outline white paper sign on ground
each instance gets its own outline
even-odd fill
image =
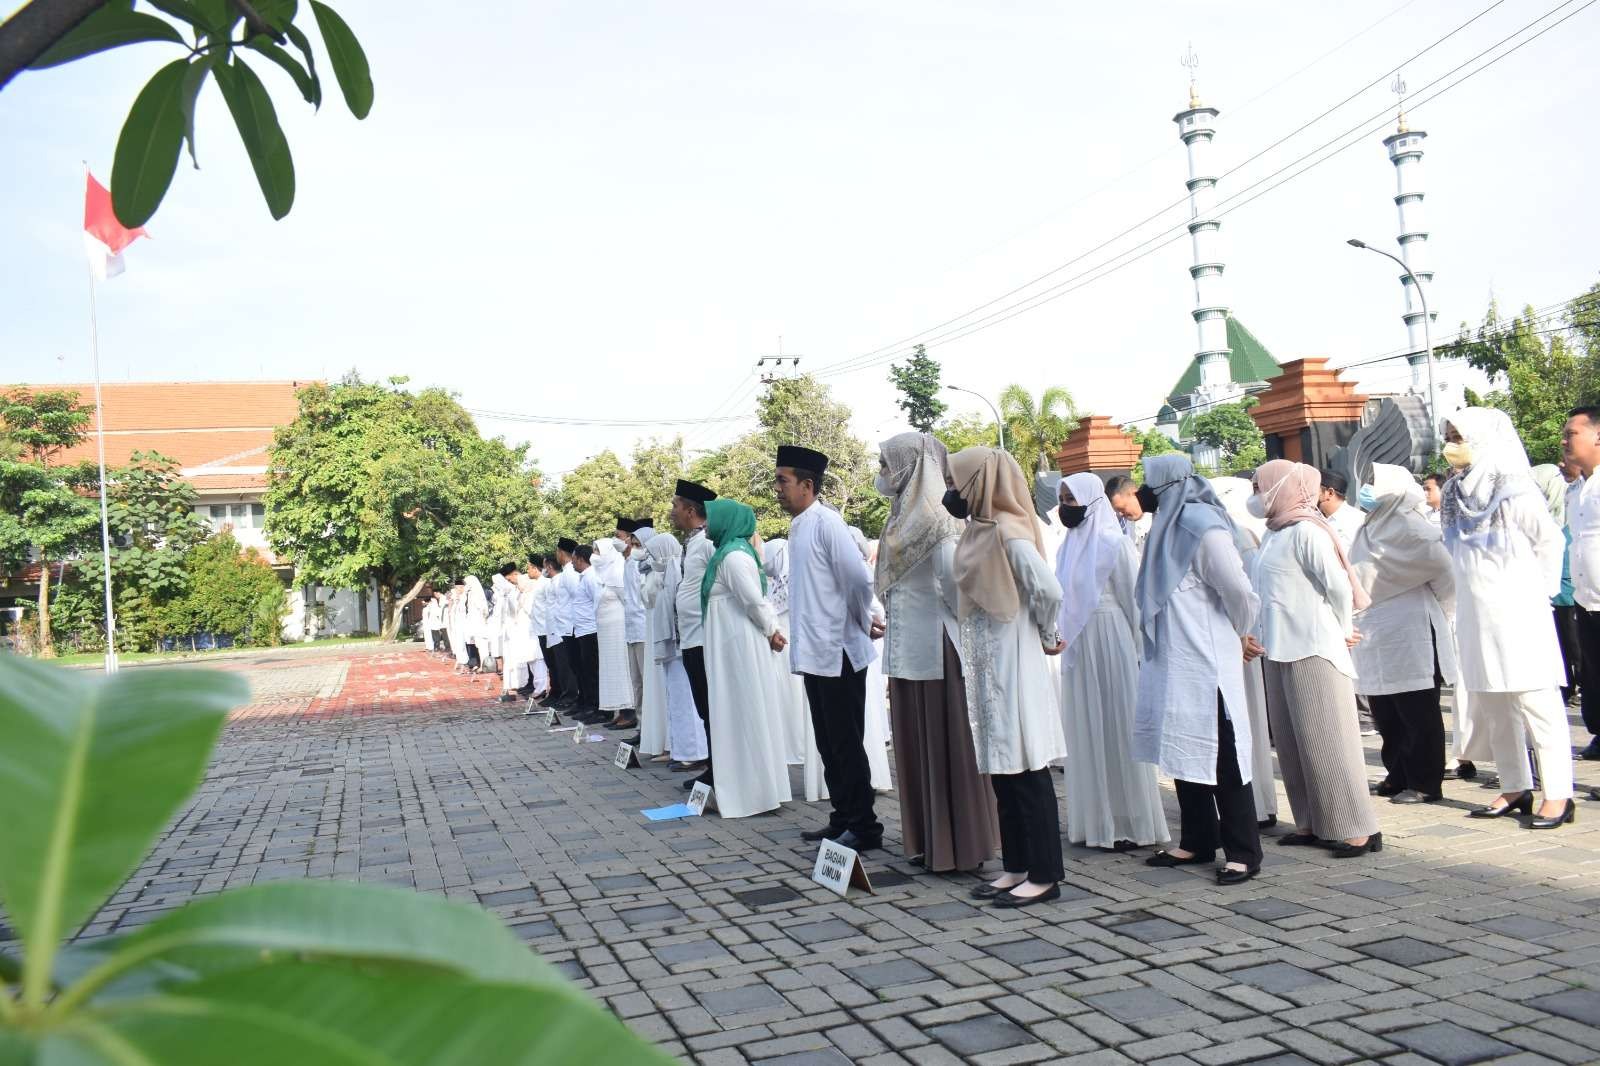
[[[614,766],[621,769],[629,769],[636,768],[640,765],[636,756],[635,747],[625,742],[620,742],[614,760]]]
[[[875,894],[856,851],[831,840],[825,839],[821,841],[812,877],[813,881],[843,896],[847,896],[849,888],[853,886],[871,894]]]
[[[695,785],[691,792],[687,804],[693,816],[701,816],[711,800],[712,787],[702,782]]]

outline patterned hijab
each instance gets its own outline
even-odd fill
[[[748,505],[728,499],[719,498],[706,503],[707,524],[704,530],[717,549],[707,564],[700,591],[702,611],[706,608],[722,561],[733,552],[744,552],[755,562],[763,593],[767,590],[767,580],[761,558],[751,541],[756,532],[756,514]]]
[[[1020,606],[1020,597],[1005,547],[1011,540],[1025,540],[1033,544],[1043,560],[1043,543],[1033,509],[1032,493],[1016,460],[1009,453],[992,448],[972,447],[949,457],[956,488],[969,507],[969,520],[956,549],[954,571],[959,589],[959,612],[964,618],[977,609],[1002,622],[1014,618]]]
[[[1127,546],[1099,476],[1085,471],[1065,477],[1067,489],[1078,504],[1086,506],[1085,518],[1077,527],[1067,529],[1057,556],[1056,575],[1062,587],[1063,597],[1059,617],[1060,638],[1066,642],[1066,666],[1076,662],[1077,639],[1097,607],[1113,566]]]
[[[948,453],[944,444],[931,434],[905,432],[880,443],[880,456],[888,470],[882,487],[891,498],[891,514],[880,538],[874,591],[881,597],[924,561],[945,540],[960,537],[963,528],[941,505],[949,484]]]
[[[1147,660],[1155,655],[1156,620],[1188,572],[1204,535],[1212,529],[1221,529],[1233,536],[1232,524],[1221,501],[1206,480],[1196,475],[1190,458],[1180,452],[1147,457],[1143,462],[1145,484],[1156,493],[1158,505],[1147,537],[1136,585],[1140,622],[1145,639]]]
[[[1255,484],[1263,501],[1268,529],[1276,532],[1302,522],[1309,522],[1326,532],[1349,579],[1353,592],[1354,609],[1360,611],[1370,605],[1370,598],[1353,571],[1337,534],[1317,507],[1322,482],[1320,472],[1307,464],[1280,459],[1267,462],[1256,471]]]
[[[768,580],[768,599],[774,611],[780,615],[789,612],[789,571],[788,544],[786,539],[779,538],[764,542],[762,548],[763,568]]]
[[[1441,525],[1446,545],[1454,551],[1461,545],[1497,549],[1505,547],[1506,519],[1501,505],[1512,496],[1537,490],[1524,449],[1506,413],[1494,408],[1466,408],[1452,414],[1448,420],[1472,451],[1472,463],[1449,478],[1441,490]]]

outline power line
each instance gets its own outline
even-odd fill
[[[468,408],[468,413],[487,419],[549,425],[608,427],[618,428],[660,426],[695,425],[704,422],[732,422],[742,420],[749,416],[733,416],[707,419],[697,418],[655,419],[613,419],[534,415],[522,413],[481,410]]]
[[[980,318],[922,341],[927,347],[962,339],[1053,301],[1133,264],[1185,236],[1187,221],[1154,234],[1138,244],[1052,286]],[[1222,218],[1361,142],[1363,138],[1388,124],[1388,106],[1219,202],[1216,207],[1239,201],[1212,216]],[[1591,6],[1597,0],[1590,1],[1431,95],[1408,103],[1408,108],[1413,111],[1499,62]],[[1576,0],[1566,0],[1422,87],[1424,92]],[[906,347],[869,358],[862,356],[834,363],[817,376],[826,377],[849,373],[875,366],[910,352]],[[1306,166],[1245,199],[1241,197],[1354,132],[1356,137]],[[1376,126],[1361,128],[1381,117]],[[947,321],[959,321],[964,315]]]
[[[886,352],[891,359],[904,353],[906,344],[967,318],[1015,295],[1058,273],[1136,231],[1175,208],[1187,203],[1188,197],[1184,196],[1168,204],[1118,233],[1068,260],[996,297],[942,322],[890,344],[860,355],[839,360],[822,368],[824,374],[867,368],[887,361],[880,357]],[[1235,173],[1346,105],[1408,64],[1422,57],[1502,4],[1506,0],[1495,0],[1490,5],[1402,62],[1364,85],[1353,93],[1221,174],[1219,181]],[[1467,65],[1575,0],[1565,0],[1562,4],[1546,12],[1489,48],[1435,79],[1418,91],[1423,91]],[[1240,196],[1332,143],[1327,141],[1223,201],[1218,206]],[[1107,261],[1112,262],[1169,233],[1187,229],[1188,219],[1166,229]],[[1382,110],[1332,139],[1337,141],[1359,127],[1389,113],[1387,104]],[[1101,268],[1104,263],[1066,279],[1067,284]],[[1012,305],[1016,307],[1045,293],[1055,291],[1052,287]],[[1150,250],[1156,250],[1172,241],[1165,241]],[[1004,308],[993,314],[1003,314],[1010,308]],[[1173,239],[1181,239],[1183,233],[1179,231]],[[1421,103],[1411,104],[1413,109]]]

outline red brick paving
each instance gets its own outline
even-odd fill
[[[290,697],[250,704],[233,713],[233,721],[294,718],[318,720],[398,714],[444,714],[479,709],[496,699],[501,691],[498,675],[455,675],[453,660],[435,657],[416,646],[383,653],[355,655],[348,660],[348,671],[338,692],[329,697]]]

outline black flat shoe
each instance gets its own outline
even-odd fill
[[[1315,846],[1323,842],[1314,833],[1291,833],[1278,838],[1276,843],[1280,846]]]
[[[1224,886],[1242,884],[1254,878],[1259,872],[1259,867],[1252,867],[1240,870],[1224,867],[1216,872],[1216,880],[1218,884]]]
[[[632,736],[621,741],[621,743],[625,743],[633,747],[638,748],[642,740],[642,735],[637,733]]]
[[[824,839],[834,839],[840,835],[842,831],[830,825],[820,829],[803,831],[800,838],[807,842],[818,842]]]
[[[1494,819],[1508,816],[1514,814],[1529,816],[1533,815],[1533,795],[1531,791],[1523,791],[1517,798],[1498,808],[1492,805],[1474,809],[1468,813],[1468,817],[1482,819]]]
[[[1060,899],[1061,892],[1058,884],[1052,884],[1047,890],[1037,895],[1029,897],[1018,897],[1009,890],[994,897],[993,906],[999,908],[1016,909]]]
[[[1215,853],[1208,854],[1196,853],[1186,858],[1176,856],[1164,850],[1159,850],[1145,860],[1146,865],[1161,868],[1168,868],[1186,865],[1196,865],[1213,863],[1215,859]]]
[[[1565,824],[1573,823],[1575,819],[1575,802],[1571,799],[1567,799],[1561,814],[1552,817],[1538,816],[1533,818],[1528,824],[1528,828],[1545,830],[1558,828]]]
[[[1390,797],[1390,803],[1402,805],[1412,805],[1439,802],[1443,799],[1442,794],[1429,794],[1409,788]]]
[[[836,843],[859,853],[881,849],[882,845],[882,839],[881,835],[866,837],[858,835],[852,830],[846,830],[838,836],[833,838]]]
[[[1268,829],[1276,827],[1278,823],[1278,817],[1274,814],[1262,819],[1257,822],[1259,829]]]
[[[1371,794],[1383,797],[1391,797],[1402,791],[1402,787],[1392,784],[1388,779],[1368,787]]]
[[[989,883],[983,883],[970,890],[969,894],[971,898],[979,900],[991,900],[1006,892],[1010,889],[1000,889]]]
[[[1459,762],[1456,768],[1455,773],[1458,779],[1465,780],[1471,780],[1476,777],[1477,771],[1474,762],[1464,760]]]
[[[1369,853],[1376,853],[1381,851],[1383,846],[1382,832],[1375,832],[1362,844],[1354,845],[1341,841],[1330,842],[1329,852],[1332,857],[1340,859],[1355,858]]]

